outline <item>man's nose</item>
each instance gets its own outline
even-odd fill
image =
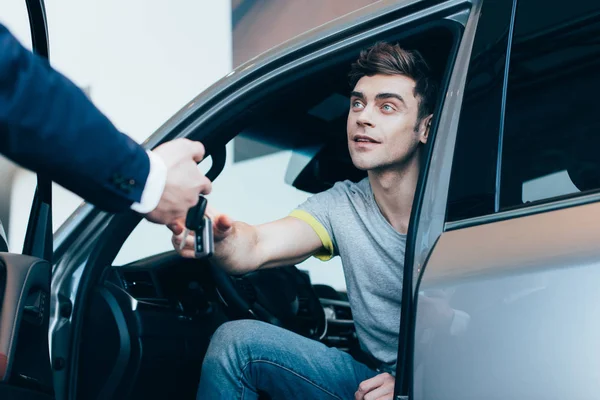
[[[370,106],[366,106],[361,112],[357,119],[357,124],[361,126],[366,126],[373,127],[374,125],[372,118],[372,109]]]

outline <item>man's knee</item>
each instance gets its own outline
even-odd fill
[[[264,338],[264,332],[271,326],[263,322],[252,320],[238,320],[224,323],[216,330],[211,339],[206,357],[209,358],[227,359],[229,361],[251,358],[252,350],[263,345],[260,338]]]

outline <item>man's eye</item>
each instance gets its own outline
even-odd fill
[[[355,108],[357,108],[362,107],[362,103],[359,101],[355,101],[352,103],[352,107]]]
[[[383,111],[393,111],[394,109],[391,105],[387,104],[386,104],[381,107],[385,110]]]

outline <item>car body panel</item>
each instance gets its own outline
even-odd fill
[[[427,264],[420,286],[422,292],[444,293],[453,308],[467,314],[469,318],[468,328],[461,335],[451,336],[441,332],[426,332],[417,343],[415,367],[421,376],[420,398],[452,399],[458,397],[466,399],[521,398],[536,399],[557,398],[584,399],[593,398],[600,390],[600,359],[596,356],[600,350],[600,292],[596,289],[600,278],[600,224],[589,223],[590,215],[600,215],[600,203],[596,203],[460,229],[442,234]],[[417,332],[423,332],[420,321],[417,316]]]

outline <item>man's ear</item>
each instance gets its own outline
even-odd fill
[[[421,122],[419,132],[419,138],[420,142],[424,144],[427,143],[430,131],[432,120],[433,114],[430,114],[430,115],[424,118]]]

